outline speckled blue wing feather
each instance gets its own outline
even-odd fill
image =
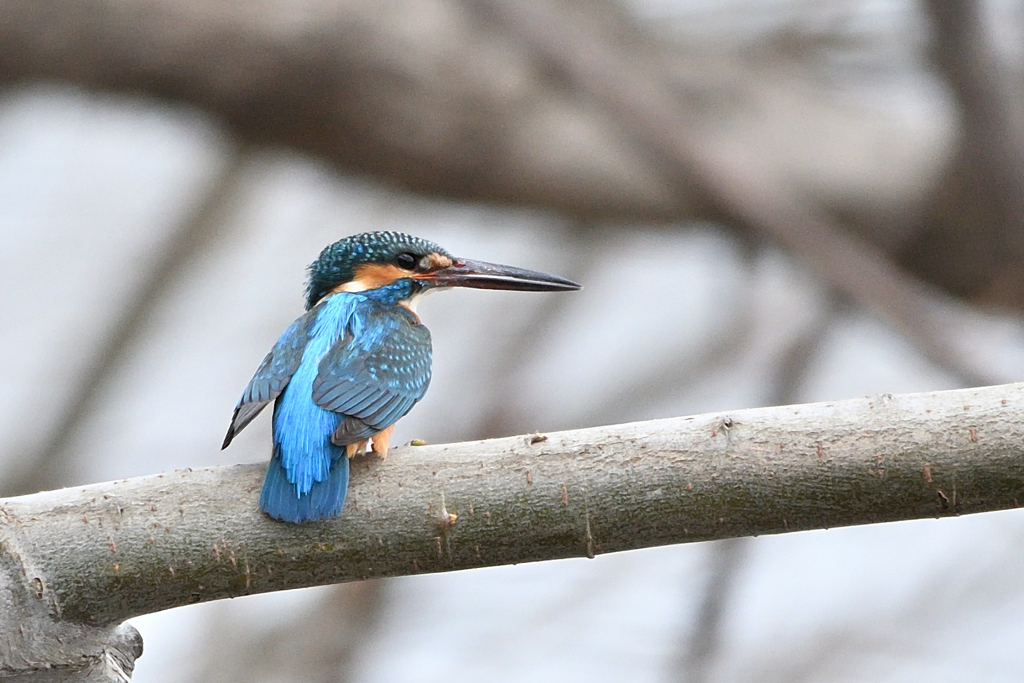
[[[244,391],[234,411],[231,422],[223,443],[222,448],[226,448],[235,436],[257,416],[269,402],[275,399],[282,393],[301,362],[302,356],[309,339],[309,332],[319,313],[320,308],[314,308],[296,320],[281,336],[273,348],[264,359]]]
[[[431,369],[431,344],[429,332],[410,311],[402,307],[370,305],[364,314],[353,317],[349,334],[326,354],[320,363],[316,379],[313,384],[313,401],[322,408],[344,415],[344,419],[331,436],[332,442],[340,446],[364,440],[393,424],[408,412],[425,393],[429,384]]]
[[[273,424],[274,450],[261,493],[259,506],[272,517],[292,522],[308,521],[337,516],[345,503],[349,470],[345,445],[367,439],[400,419],[424,394],[430,379],[430,335],[412,312],[398,304],[410,296],[409,282],[364,293],[338,292],[322,300],[286,330],[247,387],[233,417],[225,445],[271,400],[275,401]]]
[[[365,303],[364,296],[348,293],[338,293],[322,301],[312,310],[319,311],[306,331],[307,341],[302,351],[300,360],[287,385],[275,402],[273,421],[274,450],[260,497],[260,507],[272,517],[292,522],[310,521],[335,516],[341,512],[346,494],[349,466],[345,450],[331,443],[330,436],[344,419],[343,415],[324,409],[312,401],[312,388],[321,359],[334,347],[346,345],[351,337],[350,327],[359,307]]]

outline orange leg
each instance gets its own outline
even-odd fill
[[[392,425],[371,437],[372,446],[372,450],[379,455],[384,460],[388,454],[390,438],[394,429],[394,425]]]
[[[353,443],[346,445],[346,455],[350,458],[365,452],[368,440],[364,440],[362,441]]]

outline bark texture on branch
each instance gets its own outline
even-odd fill
[[[888,521],[947,516],[1017,507],[1024,495],[1024,383],[994,387],[746,410],[479,442],[395,449],[385,463],[372,458],[356,460],[345,514],[330,522],[296,525],[273,522],[255,508],[264,466],[252,465],[183,471],[0,500],[0,523],[7,596],[22,596],[6,602],[1,636],[6,671],[24,667],[22,640],[40,641],[18,627],[26,622],[72,637],[84,628],[107,632],[129,617],[186,604],[254,593],[362,579],[573,557],[667,544]]]

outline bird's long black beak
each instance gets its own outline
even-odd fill
[[[487,289],[544,292],[580,290],[582,285],[567,279],[539,272],[503,265],[457,258],[452,265],[419,277],[437,287],[461,287]]]

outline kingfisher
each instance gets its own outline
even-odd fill
[[[288,327],[257,369],[236,406],[222,449],[273,400],[273,452],[259,499],[259,507],[271,517],[293,524],[339,516],[347,494],[350,458],[369,449],[384,459],[394,426],[424,395],[430,382],[432,350],[430,334],[417,313],[417,302],[427,293],[453,287],[544,292],[578,290],[581,286],[571,280],[525,269],[455,257],[438,244],[400,232],[378,231],[348,236],[326,247],[309,267],[304,314]]]

